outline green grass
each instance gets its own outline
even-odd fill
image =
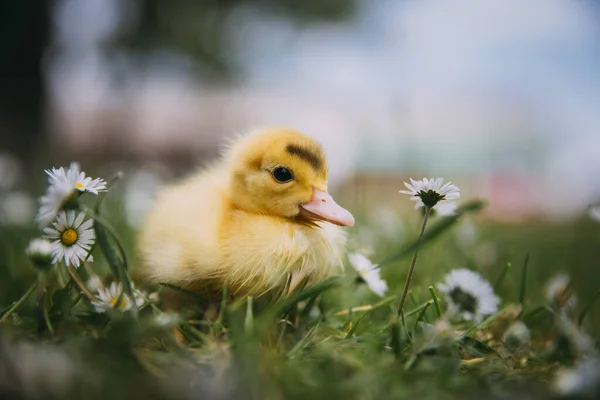
[[[162,297],[176,290],[189,299],[192,307],[180,313],[180,319],[165,327],[155,322],[161,304],[148,306],[136,312],[96,314],[60,264],[41,275],[31,265],[23,251],[30,239],[40,234],[35,227],[0,227],[0,304],[4,317],[0,325],[0,394],[14,396],[109,398],[363,398],[544,398],[552,395],[552,383],[558,370],[578,363],[582,358],[571,338],[556,329],[556,310],[549,305],[544,294],[545,283],[558,272],[568,272],[578,300],[574,315],[583,315],[582,330],[594,336],[600,326],[600,307],[592,305],[598,291],[600,248],[600,225],[584,219],[559,222],[537,221],[506,225],[490,222],[476,215],[482,204],[470,202],[457,218],[432,217],[424,237],[402,321],[397,321],[398,304],[420,225],[418,213],[404,215],[402,232],[377,236],[371,259],[380,265],[389,288],[384,299],[373,294],[350,267],[342,275],[316,284],[274,303],[263,299],[234,299],[225,289],[222,301],[212,305],[200,296],[166,284],[158,288]],[[494,285],[501,302],[500,311],[479,324],[453,320],[450,331],[442,331],[438,314],[447,312],[445,298],[431,290],[449,270],[466,267],[478,271]],[[128,285],[127,263],[134,259],[135,232],[125,224],[119,198],[109,193],[103,206],[93,271],[108,280],[112,277]],[[527,324],[532,336],[530,344],[510,348],[504,342],[504,334],[517,319]],[[466,218],[477,226],[477,237],[465,240],[460,233]],[[368,218],[358,218],[357,230],[370,225]],[[18,305],[19,299],[39,280],[40,284]],[[77,270],[83,282],[88,278],[85,268]]]

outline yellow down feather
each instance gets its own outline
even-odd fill
[[[325,279],[340,265],[346,241],[345,231],[331,223],[299,215],[299,205],[310,200],[313,188],[327,191],[327,167],[324,153],[320,145],[310,137],[292,129],[276,127],[251,132],[234,140],[217,163],[163,190],[159,195],[140,232],[138,247],[140,264],[137,273],[150,283],[166,282],[194,290],[219,290],[225,283],[230,290],[239,295],[259,295],[271,290],[284,294],[291,292],[300,285]],[[294,173],[294,182],[283,184],[273,179],[272,173],[279,165],[288,168]],[[289,152],[290,145],[303,149],[312,157],[299,157]]]

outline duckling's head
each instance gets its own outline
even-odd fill
[[[327,166],[325,154],[320,144],[305,134],[289,128],[273,127],[252,132],[234,141],[224,157],[231,172],[231,201],[236,208],[250,212],[294,219],[313,219],[326,221],[342,226],[354,226],[354,219],[351,213],[337,204],[327,192]]]

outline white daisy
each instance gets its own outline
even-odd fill
[[[178,324],[181,318],[178,314],[171,312],[160,312],[159,314],[155,315],[154,319],[154,323],[158,326],[168,328],[170,328]]]
[[[478,232],[477,228],[469,218],[460,225],[456,231],[456,236],[459,243],[464,246],[469,246],[473,245],[477,242],[478,236]]]
[[[36,206],[35,201],[31,196],[26,193],[18,191],[14,191],[9,193],[0,200],[0,222],[16,226],[26,226],[30,224],[35,212]]]
[[[54,247],[52,243],[45,239],[37,238],[30,241],[25,251],[27,255],[34,265],[42,269],[47,268],[52,265],[53,251]]]
[[[441,201],[446,201],[446,205],[435,209],[440,213],[445,213],[445,215],[453,214],[456,208],[451,201],[460,197],[460,189],[450,182],[444,183],[444,179],[440,177],[435,179],[422,178],[424,180],[416,181],[410,178],[411,183],[404,183],[409,190],[401,190],[400,193],[412,195],[411,200],[416,201],[416,208],[427,206],[433,208]]]
[[[441,293],[445,294],[449,306],[449,310],[452,314],[457,315],[466,320],[473,320],[478,323],[482,321],[484,316],[495,313],[498,309],[499,299],[494,293],[492,286],[476,272],[466,269],[458,269],[452,271],[445,276],[444,282],[437,285]]]
[[[79,165],[73,161],[67,171],[64,167],[54,168],[45,171],[49,178],[48,179],[49,186],[44,196],[41,197],[39,211],[36,220],[40,227],[48,225],[56,216],[58,212],[67,206],[69,202],[75,198],[76,190],[80,194],[84,192],[89,192],[94,194],[98,194],[98,192],[107,190],[105,181],[100,178],[96,178],[86,177],[84,172],[80,171]]]
[[[405,227],[398,211],[387,207],[378,206],[370,212],[369,218],[372,226],[376,227],[379,234],[378,236],[383,235],[390,238],[394,238],[398,239],[404,233]]]
[[[451,201],[443,201],[436,204],[433,208],[433,209],[437,215],[444,216],[449,216],[456,215],[457,204],[455,202]],[[420,204],[417,205],[417,209],[423,207],[423,202],[419,199]]]
[[[47,226],[49,223],[55,219],[58,213],[65,205],[71,196],[73,191],[68,187],[64,185],[50,185],[45,194],[41,197],[39,202],[40,204],[38,213],[35,219],[36,223],[41,227]]]
[[[600,204],[596,204],[596,205],[591,206],[588,211],[588,213],[591,219],[597,222],[600,222]]]
[[[137,307],[140,308],[145,305],[149,302],[154,302],[158,301],[158,293],[156,292],[150,293],[150,294],[145,291],[136,288],[132,282],[132,289],[134,297],[135,302]]]
[[[430,346],[438,346],[454,340],[459,336],[446,318],[437,319],[433,324],[422,322],[421,321],[420,326],[423,331],[423,335],[420,339],[422,340]]]
[[[570,277],[564,273],[559,273],[548,282],[546,286],[546,299],[552,304],[561,308],[565,307],[569,309],[573,309],[577,303],[576,298],[570,288]]]
[[[92,301],[91,303],[94,307],[96,312],[103,313],[108,310],[115,309],[121,311],[127,311],[131,309],[133,304],[130,298],[124,294],[122,284],[113,281],[108,288],[99,288],[96,297],[97,301]]]
[[[510,349],[518,349],[529,345],[531,341],[531,333],[528,327],[521,321],[514,321],[511,325],[507,330],[503,336],[503,340],[506,346]]]
[[[598,391],[600,390],[600,360],[597,358],[586,358],[575,367],[559,371],[554,382],[554,388],[557,393],[563,396],[568,396],[583,395],[587,398],[597,398]]]
[[[92,275],[88,280],[86,284],[87,287],[92,291],[97,291],[102,288],[103,288],[103,284],[101,279],[96,275]]]
[[[132,174],[127,183],[125,191],[124,204],[128,223],[133,227],[139,227],[143,221],[146,215],[154,203],[156,193],[164,184],[163,180],[160,174],[150,169],[141,170]]]
[[[90,192],[97,195],[101,191],[106,191],[107,187],[106,182],[100,178],[96,178],[86,177],[85,172],[81,171],[78,162],[72,162],[68,170],[65,170],[64,167],[57,168],[53,168],[50,170],[44,170],[49,177],[49,185],[64,185],[72,189],[76,189],[82,192]]]
[[[556,316],[555,321],[556,327],[563,337],[568,340],[574,350],[580,355],[586,355],[595,352],[594,343],[593,339],[585,332],[581,328],[577,321],[573,319],[565,309],[561,309],[554,315]]]
[[[10,190],[19,180],[21,176],[21,168],[19,163],[17,159],[9,154],[5,153],[0,155],[0,192]]]
[[[349,255],[349,260],[352,266],[359,274],[371,290],[379,296],[382,297],[388,289],[387,284],[380,276],[380,272],[376,265],[372,264],[370,260],[362,254],[356,253]]]
[[[72,265],[79,268],[80,263],[85,260],[92,261],[92,257],[87,258],[89,251],[95,240],[95,234],[92,226],[94,221],[90,220],[84,221],[85,213],[81,212],[76,214],[73,210],[67,211],[59,211],[56,222],[53,223],[54,228],[48,227],[43,230],[47,238],[53,241],[53,264],[62,260],[67,266]]]

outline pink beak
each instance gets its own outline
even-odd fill
[[[308,203],[300,205],[300,213],[307,216],[332,223],[341,226],[346,226],[350,227],[354,226],[355,221],[354,218],[350,212],[337,204],[331,196],[326,192],[321,191],[317,189],[313,189],[313,193],[311,199]]]

